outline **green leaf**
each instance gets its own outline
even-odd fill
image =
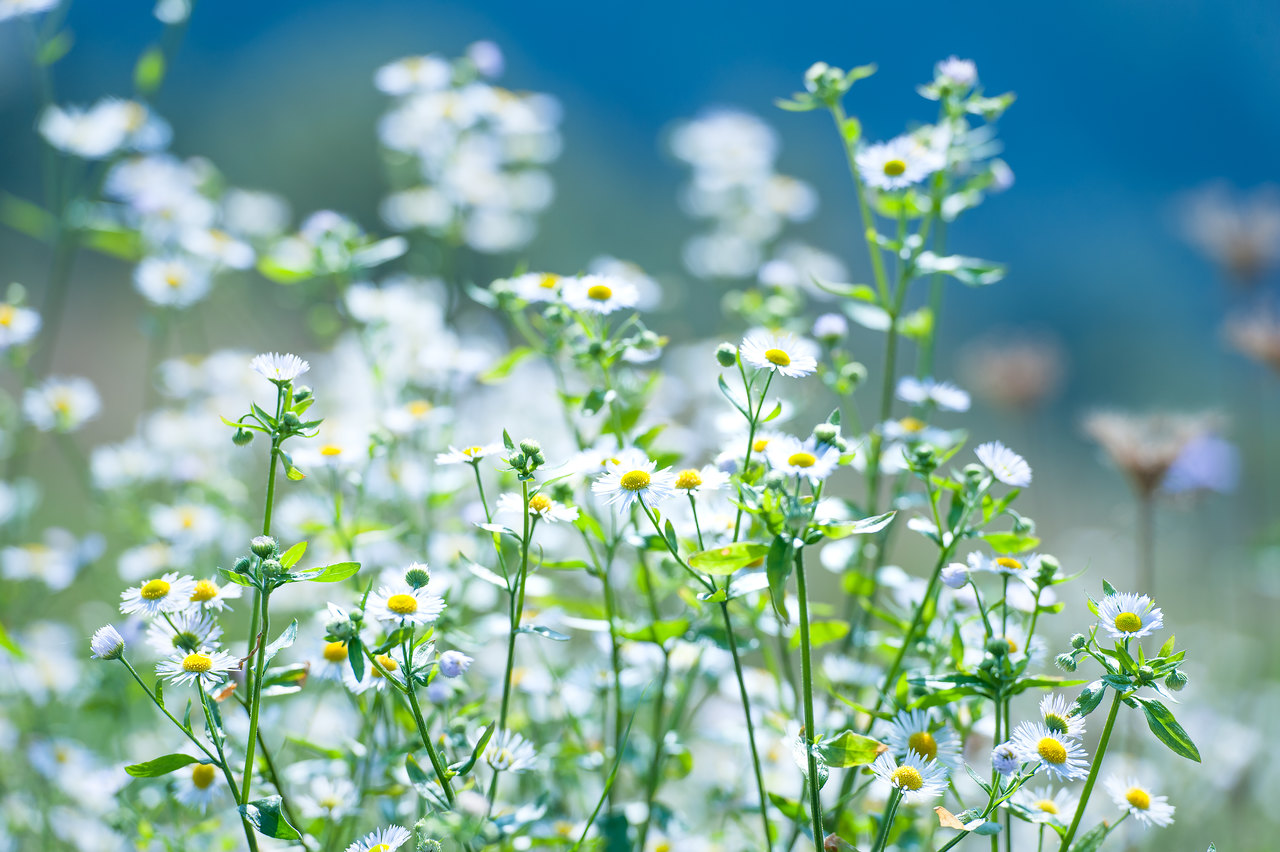
[[[895,510],[878,515],[858,520],[823,525],[819,527],[826,538],[841,539],[853,535],[858,535],[875,533],[887,526],[896,514]]]
[[[1007,270],[1004,265],[980,259],[955,255],[949,256],[941,256],[929,251],[924,251],[916,259],[916,267],[920,273],[940,273],[948,275],[969,286],[983,286],[993,284],[1001,280],[1005,275]]]
[[[188,765],[200,762],[197,758],[187,754],[175,753],[167,755],[142,763],[126,766],[125,770],[130,776],[146,778],[162,776]]]
[[[134,85],[140,95],[150,96],[158,89],[164,78],[166,71],[166,60],[163,50],[158,46],[151,46],[139,58],[134,70]]]
[[[1159,657],[1167,657],[1173,652],[1175,645],[1175,635],[1171,635],[1162,646],[1158,654]]]
[[[239,811],[258,832],[266,836],[284,840],[301,840],[301,835],[287,820],[281,812],[282,797],[275,795],[239,806]]]
[[[1072,715],[1078,716],[1083,718],[1093,712],[1099,706],[1106,691],[1106,686],[1103,680],[1096,680],[1085,687],[1075,701],[1071,710]]]
[[[874,288],[865,284],[853,284],[830,282],[820,278],[815,275],[810,275],[814,283],[821,290],[843,298],[849,298],[873,304],[877,303],[878,297]]]
[[[450,767],[451,774],[464,775],[470,772],[478,761],[496,729],[496,722],[490,722],[481,735],[469,759],[463,763]]]
[[[1070,852],[1096,852],[1102,845],[1110,831],[1110,827],[1104,822],[1091,829],[1079,838],[1071,847]]]
[[[536,352],[531,347],[518,347],[513,349],[497,363],[478,377],[482,383],[494,383],[508,376],[515,367],[524,360]]]
[[[1171,712],[1160,702],[1154,699],[1132,696],[1142,707],[1150,729],[1156,737],[1177,755],[1199,763],[1201,758],[1197,748],[1189,736],[1176,720]]]
[[[837,620],[815,620],[810,622],[809,632],[811,648],[816,648],[844,638],[850,631],[850,626],[848,622]],[[790,647],[794,650],[800,647],[800,632],[796,631],[790,638]]]
[[[1003,554],[1012,554],[1024,552],[1032,549],[1039,545],[1041,541],[1038,537],[1011,533],[983,533],[981,537],[996,551]]]
[[[250,587],[254,584],[251,579],[245,575],[240,574],[225,568],[218,568],[218,572],[223,578],[232,583],[242,586]]]
[[[347,646],[348,656],[348,660],[354,677],[357,682],[362,681],[365,670],[365,659],[363,655],[363,644],[358,636],[348,642]]]
[[[532,633],[550,639],[557,641],[569,641],[570,637],[545,626],[534,625],[532,626],[522,626],[518,628],[516,632],[521,633]]]
[[[762,559],[770,552],[770,546],[762,543],[754,542],[737,542],[724,547],[701,551],[692,555],[688,561],[690,566],[708,574],[717,575],[728,575]]]
[[[0,623],[0,646],[7,650],[9,653],[18,658],[23,658],[24,654],[20,647],[11,639],[4,627],[3,623]]]
[[[314,582],[324,582],[328,583],[342,581],[356,574],[360,568],[360,562],[343,562],[329,565],[319,569],[315,569],[298,575],[298,579],[306,580]]]
[[[836,768],[845,768],[869,764],[881,753],[887,750],[887,746],[872,738],[849,731],[845,731],[834,738],[817,746],[828,766]]]
[[[70,31],[64,30],[51,38],[41,45],[35,58],[38,65],[46,67],[58,62],[71,50],[73,43],[73,37]]]
[[[789,616],[785,605],[786,585],[792,569],[790,540],[778,534],[771,545],[766,558],[766,569],[771,600],[775,613],[783,624],[789,624]]]
[[[269,664],[276,654],[292,645],[296,638],[298,626],[297,620],[293,619],[290,624],[275,641],[270,643],[265,650],[263,663],[264,667]],[[262,672],[258,672],[260,677]]]
[[[298,562],[307,549],[307,541],[302,541],[292,546],[281,556],[279,560],[283,567],[287,569],[291,567]]]
[[[622,637],[635,641],[651,642],[661,646],[671,639],[684,635],[688,631],[690,624],[689,619],[673,619],[671,620],[660,620],[637,629],[620,633]]]

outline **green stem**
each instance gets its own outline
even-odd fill
[[[1089,799],[1097,780],[1122,699],[1121,693],[1116,691],[1099,743],[1093,762],[1072,821],[1060,847],[1060,852],[1067,852],[1081,822]]]
[[[901,790],[895,787],[891,793],[880,830],[872,852],[883,852],[888,840],[896,813],[902,797]]]
[[[814,751],[814,738],[815,730],[809,619],[807,586],[803,558],[803,549],[798,549],[794,561],[797,581],[801,646],[802,686],[805,727],[804,735],[807,757],[810,807],[815,848],[821,850],[824,844],[824,834],[822,824],[822,808],[816,758]]]
[[[265,668],[266,639],[269,634],[269,603],[270,591],[262,595],[260,616],[261,628],[258,638],[258,643],[250,705],[250,725],[246,747],[246,754],[241,796],[242,802],[249,802],[254,771],[254,760],[257,741],[261,699],[262,684],[264,680]]]
[[[510,605],[510,626],[503,689],[498,727],[498,735],[505,735],[509,708],[514,666],[516,637],[523,613],[525,580],[528,566],[528,556],[531,538],[531,521],[528,509],[528,480],[522,480],[522,491],[523,523],[521,543],[521,565],[513,587],[509,591],[511,596]],[[488,797],[488,808],[491,813],[496,794],[500,772],[495,769],[490,785]],[[477,484],[481,480],[477,471]]]
[[[413,682],[412,657],[409,645],[410,640],[406,639],[402,648],[406,684],[404,691],[408,699],[418,732],[428,755],[430,761],[450,805],[454,804],[455,798],[447,768],[432,744],[417,697]]]
[[[768,813],[768,800],[756,740],[749,695],[746,685],[738,648],[728,608],[728,602],[719,603],[725,627],[728,646],[731,653],[746,723],[748,739],[759,800],[765,848],[771,848],[772,834]]]

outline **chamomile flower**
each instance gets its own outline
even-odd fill
[[[1046,727],[1053,732],[1077,739],[1082,739],[1085,732],[1085,718],[1071,714],[1071,705],[1062,694],[1051,694],[1043,697],[1039,706],[1042,719]]]
[[[511,292],[521,299],[529,303],[552,301],[559,296],[563,284],[567,279],[553,273],[531,272],[512,278],[494,282],[493,288]]]
[[[946,726],[936,726],[932,724],[931,713],[927,710],[900,711],[888,724],[884,737],[894,756],[905,756],[910,752],[930,761],[936,761],[947,768],[948,772],[956,772],[961,766],[961,743],[956,733]]]
[[[496,771],[503,771],[515,773],[521,773],[535,768],[537,757],[535,747],[517,732],[503,731],[492,738],[484,754],[485,761]]]
[[[1172,824],[1175,807],[1169,804],[1166,796],[1156,796],[1135,778],[1121,778],[1113,776],[1106,780],[1105,785],[1108,792],[1117,806],[1145,825],[1163,827]]]
[[[165,618],[157,618],[149,626],[146,639],[148,644],[161,656],[170,655],[178,651],[194,651],[200,648],[215,646],[222,635],[222,629],[206,611],[188,609],[173,614]]]
[[[211,280],[208,269],[180,257],[148,257],[141,261],[135,271],[134,278],[135,289],[151,303],[160,307],[181,308],[189,307],[204,298],[210,292]]]
[[[367,664],[362,678],[358,682],[349,666],[342,666],[341,675],[345,687],[354,694],[361,694],[369,690],[381,691],[386,688],[387,680],[383,670],[398,681],[403,679],[400,662],[386,654],[378,654],[374,656],[382,670],[372,664]]]
[[[1064,788],[1055,793],[1050,786],[1035,788],[1020,788],[1012,801],[1028,810],[1030,822],[1065,826],[1076,809],[1076,800],[1069,790]]]
[[[815,484],[830,476],[838,464],[840,455],[839,450],[829,445],[818,446],[812,437],[802,442],[797,438],[785,435],[777,439],[770,441],[765,450],[771,469],[789,475],[804,476]]]
[[[675,495],[675,476],[669,469],[655,470],[657,464],[640,453],[622,453],[619,458],[606,463],[605,473],[592,484],[592,492],[602,496],[607,504],[616,506],[620,513],[625,513],[638,501],[650,508]]]
[[[537,493],[530,497],[525,508],[530,515],[549,522],[564,522],[571,523],[577,520],[579,512],[576,507],[568,506],[553,500],[545,494]],[[505,493],[499,496],[496,509],[497,514],[520,518],[522,511],[522,498],[517,494]]]
[[[242,587],[236,584],[221,585],[210,579],[197,580],[190,598],[192,604],[206,610],[230,610],[229,601],[239,599],[242,594]]]
[[[903,800],[908,803],[912,803],[942,796],[947,786],[947,771],[939,762],[923,758],[915,751],[909,751],[900,763],[888,752],[882,753],[872,765],[871,770],[879,779],[900,792]]]
[[[332,778],[322,775],[313,778],[307,791],[298,795],[296,801],[301,815],[307,819],[321,818],[335,820],[341,819],[352,812],[358,799],[358,793],[353,783],[344,777]]]
[[[570,279],[565,282],[562,289],[563,299],[572,308],[578,311],[601,314],[609,314],[616,310],[634,308],[639,301],[639,291],[635,284],[628,280],[613,276],[587,275],[580,278]]]
[[[904,376],[898,383],[896,393],[900,400],[915,405],[931,403],[939,409],[945,411],[963,412],[969,409],[971,401],[968,393],[955,385],[947,382],[937,382],[931,378],[919,379],[912,376]]]
[[[196,763],[179,771],[174,796],[182,804],[205,811],[220,788],[216,783],[218,771],[216,765],[205,763]]]
[[[90,643],[93,658],[101,660],[114,660],[122,657],[125,646],[125,640],[113,625],[105,625],[97,630],[91,638]]]
[[[319,653],[308,658],[309,676],[331,681],[339,681],[343,679],[344,671],[349,672],[348,659],[349,655],[347,643],[340,641],[324,642],[321,647]]]
[[[674,487],[678,490],[693,495],[719,490],[727,484],[730,476],[713,465],[707,465],[699,469],[691,468],[679,471],[676,476]]]
[[[253,358],[250,365],[254,371],[273,382],[279,383],[292,381],[310,369],[309,363],[298,356],[292,354],[271,352],[260,354]]]
[[[378,829],[374,831],[347,847],[346,852],[393,852],[410,839],[411,835],[409,831],[401,826],[393,824],[385,828]]]
[[[855,157],[858,170],[865,185],[882,190],[893,190],[908,187],[921,181],[945,165],[945,159],[939,152],[911,137],[904,135],[883,143],[869,145],[860,149]]]
[[[25,344],[35,337],[41,326],[42,321],[39,313],[32,309],[9,303],[0,303],[0,353],[12,346]]]
[[[190,606],[192,596],[196,587],[196,581],[190,576],[180,575],[176,572],[168,572],[160,578],[149,580],[138,586],[131,587],[121,594],[122,602],[120,606],[121,612],[125,614],[141,614],[148,618],[153,618],[162,613],[177,612]]]
[[[1037,567],[1031,558],[1020,559],[1009,555],[989,556],[979,552],[973,552],[968,555],[967,560],[970,570],[976,572],[995,573],[1024,579],[1034,576]]]
[[[814,344],[786,333],[777,335],[763,333],[747,334],[740,347],[740,355],[743,361],[755,368],[769,370],[791,378],[805,377],[815,372],[817,368]]]
[[[1131,593],[1118,593],[1105,597],[1097,603],[1097,611],[1100,625],[1113,639],[1120,640],[1143,637],[1152,634],[1163,626],[1163,613],[1148,596]]]
[[[506,449],[501,443],[492,443],[487,445],[471,445],[460,449],[449,444],[449,452],[437,454],[435,461],[437,465],[450,465],[468,463],[477,463],[480,459],[501,453]]]
[[[27,420],[41,432],[53,431],[67,433],[75,431],[98,414],[101,409],[101,399],[93,384],[87,379],[76,377],[72,378],[52,377],[33,387],[27,389],[23,396],[22,410]]]
[[[392,584],[382,586],[374,593],[370,595],[365,611],[367,615],[379,620],[397,622],[400,626],[432,623],[445,608],[445,601],[440,597],[429,593],[423,588],[415,588],[402,580]]]
[[[981,463],[988,468],[997,480],[1007,485],[1020,488],[1029,486],[1032,481],[1032,469],[1022,457],[999,442],[988,442],[978,446],[975,452]]]
[[[1021,762],[1038,762],[1046,770],[1064,781],[1083,779],[1089,770],[1087,755],[1082,745],[1076,740],[1064,734],[1054,732],[1042,722],[1023,722],[1015,729],[1011,742],[1014,750]]]
[[[167,678],[174,685],[198,682],[202,687],[219,683],[226,679],[227,673],[238,666],[239,660],[224,651],[205,648],[190,652],[180,651],[157,664],[156,671],[158,676]]]

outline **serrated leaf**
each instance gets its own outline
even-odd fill
[[[258,832],[266,836],[284,840],[301,840],[301,834],[287,821],[281,810],[283,798],[277,795],[240,805],[238,810]]]
[[[701,551],[692,555],[688,561],[690,566],[708,574],[717,575],[729,575],[762,559],[769,553],[770,546],[762,543],[754,542],[738,542],[722,547]]]
[[[126,766],[125,770],[130,776],[146,778],[162,776],[189,765],[200,762],[198,758],[187,754],[175,753],[156,758],[142,763]]]

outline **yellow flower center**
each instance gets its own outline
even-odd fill
[[[918,418],[911,417],[907,417],[899,420],[899,425],[902,430],[908,433],[918,433],[922,431],[926,428],[926,424]]]
[[[1142,628],[1142,619],[1138,614],[1131,612],[1123,612],[1116,616],[1114,623],[1116,629],[1120,631],[1129,633],[1136,632]]]
[[[1133,787],[1128,790],[1125,797],[1127,802],[1132,806],[1140,810],[1148,810],[1151,803],[1151,798],[1149,793],[1137,787]]]
[[[12,306],[8,304],[0,305],[0,326],[8,327],[11,326],[16,317],[16,309]]]
[[[410,414],[415,417],[423,417],[429,413],[433,407],[431,403],[424,400],[415,400],[407,404],[407,409]]]
[[[815,455],[808,452],[803,451],[792,454],[787,460],[788,464],[794,467],[807,468],[811,467],[816,464],[817,459]]]
[[[483,448],[479,446],[471,446],[462,450],[463,455],[470,457],[475,457],[479,455],[483,452]]]
[[[201,580],[196,583],[195,588],[191,596],[190,600],[196,602],[205,602],[214,599],[218,593],[218,587],[212,581],[206,580]]]
[[[319,451],[321,456],[330,457],[341,455],[343,451],[341,447],[334,445],[323,445]]]
[[[648,472],[641,470],[632,470],[621,477],[620,483],[623,489],[633,492],[638,492],[650,486],[651,478]]]
[[[676,488],[683,490],[692,490],[702,485],[702,480],[699,471],[695,469],[687,469],[679,473],[676,482]]]
[[[156,579],[147,582],[141,588],[140,593],[142,597],[147,600],[157,600],[165,597],[169,592],[171,587],[169,583],[162,579]]]
[[[373,846],[369,848],[368,852],[387,852],[391,848],[389,844],[382,843]]]
[[[325,660],[331,663],[340,663],[348,658],[348,652],[346,643],[342,642],[331,642],[325,644],[322,654]]]
[[[993,560],[996,564],[1008,570],[1017,571],[1023,569],[1023,564],[1018,560],[1004,555]]]
[[[886,176],[894,177],[902,175],[906,170],[906,163],[900,159],[892,159],[885,162],[883,166],[883,171]]]
[[[213,660],[209,656],[197,653],[192,653],[185,657],[182,664],[184,671],[194,673],[204,673],[210,671],[213,666]]]
[[[164,277],[165,283],[172,289],[178,289],[183,283],[181,276],[169,271]]]
[[[317,800],[319,805],[329,811],[332,811],[343,803],[340,798],[336,796],[325,796]]]
[[[407,615],[415,613],[418,608],[418,601],[414,596],[407,594],[395,594],[390,597],[387,602],[388,609],[397,614],[402,615]]]
[[[1052,737],[1044,737],[1039,741],[1037,750],[1040,757],[1049,763],[1056,765],[1060,765],[1066,762],[1067,758],[1067,751],[1064,745],[1056,739]]]
[[[539,286],[543,289],[553,289],[558,285],[560,278],[558,275],[548,273],[540,277]]]
[[[1002,636],[1001,638],[1008,644],[1010,653],[1018,653],[1020,647],[1017,642],[1017,641],[1008,636]]]
[[[377,654],[374,659],[378,662],[380,666],[388,672],[393,672],[398,669],[398,665],[394,659],[385,654]],[[381,671],[375,667],[372,672],[373,677],[381,678],[383,675]]]
[[[911,734],[908,739],[908,746],[910,750],[915,752],[924,758],[932,760],[936,758],[938,750],[937,742],[933,736],[928,732],[921,731]]]
[[[791,358],[788,353],[780,349],[772,348],[765,351],[764,356],[766,360],[775,365],[780,366],[788,366],[791,362]]]
[[[539,513],[545,512],[551,507],[552,503],[550,498],[542,494],[537,494],[529,499],[528,508],[534,512]]]
[[[202,790],[208,788],[215,778],[215,767],[210,764],[197,764],[192,768],[191,777],[192,782],[195,787]]]
[[[752,445],[753,452],[757,453],[764,452],[768,445],[770,439],[764,438],[756,439]]]
[[[1047,813],[1052,815],[1056,815],[1060,813],[1058,806],[1051,800],[1047,799],[1043,799],[1035,802],[1035,808],[1042,812]]]
[[[920,772],[912,766],[901,766],[894,771],[890,777],[890,783],[898,788],[909,791],[916,791],[921,789],[923,785],[923,778]]]
[[[613,293],[612,289],[606,285],[598,284],[590,287],[587,291],[587,295],[591,300],[602,302],[607,301],[612,297]]]

